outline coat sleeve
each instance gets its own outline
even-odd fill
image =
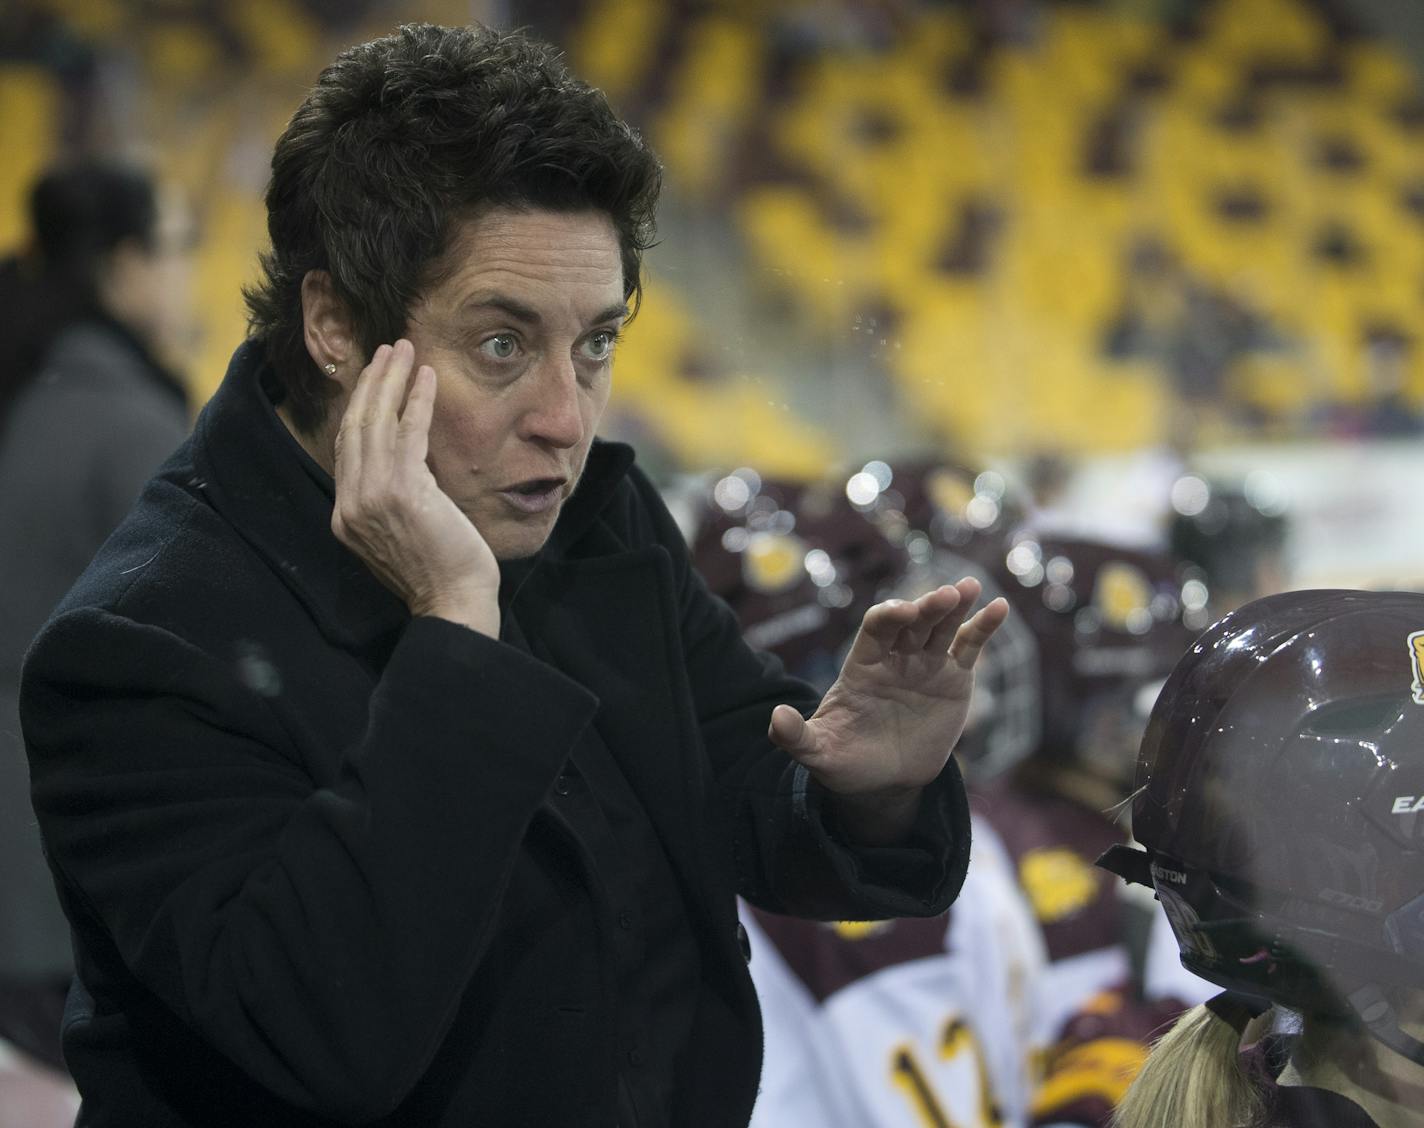
[[[682,643],[702,739],[716,784],[742,896],[766,910],[817,919],[869,919],[934,915],[947,909],[962,885],[969,859],[970,821],[966,794],[953,757],[925,794],[917,824],[906,844],[896,847],[853,846],[837,828],[822,790],[809,773],[770,743],[768,728],[772,708],[784,702],[810,716],[819,702],[812,687],[786,674],[776,658],[751,650],[730,607],[710,593],[693,566],[680,531],[648,480],[635,468],[630,473],[653,536],[670,551],[679,607]]]
[[[594,697],[555,671],[482,635],[438,619],[416,618],[405,628],[371,698],[365,730],[343,753],[339,778],[315,789],[267,704],[224,663],[163,629],[84,607],[52,621],[26,662],[22,719],[31,757],[33,798],[57,881],[80,932],[260,1085],[289,1103],[345,1121],[373,1120],[396,1106],[429,1065],[490,936],[518,846],[564,758],[597,708]]]

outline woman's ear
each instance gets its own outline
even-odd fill
[[[329,273],[321,270],[311,270],[303,277],[301,289],[305,346],[314,364],[331,378],[345,386],[346,379],[354,379],[355,373],[350,371],[350,362],[356,358],[355,335],[348,310],[336,292]]]

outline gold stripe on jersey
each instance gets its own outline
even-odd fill
[[[1041,1119],[1054,1110],[1086,1098],[1100,1098],[1113,1108],[1118,1104],[1146,1059],[1147,1047],[1132,1039],[1105,1037],[1074,1047],[1053,1059],[1044,1082],[1033,1102],[1033,1116]]]
[[[1069,847],[1053,846],[1029,850],[1019,861],[1019,879],[1037,918],[1044,923],[1053,923],[1072,916],[1088,907],[1098,895],[1100,882],[1091,862]]]

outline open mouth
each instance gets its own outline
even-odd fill
[[[561,478],[540,478],[523,482],[500,491],[502,497],[517,510],[526,513],[541,513],[557,505],[561,498],[565,480]]]

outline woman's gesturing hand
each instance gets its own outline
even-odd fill
[[[908,828],[918,805],[920,790],[940,773],[967,721],[976,662],[985,644],[1007,617],[1009,605],[1000,597],[970,615],[982,588],[976,579],[966,578],[910,601],[890,600],[869,608],[839,675],[812,717],[805,719],[790,705],[778,705],[772,714],[769,734],[772,741],[801,763],[834,797],[843,820],[863,842],[893,841]]]
[[[497,561],[481,534],[438,484],[426,462],[437,384],[434,370],[424,365],[413,373],[414,349],[405,339],[379,347],[358,379],[335,440],[336,499],[331,529],[415,615],[440,616],[497,638],[499,629],[498,590],[500,577]]]

